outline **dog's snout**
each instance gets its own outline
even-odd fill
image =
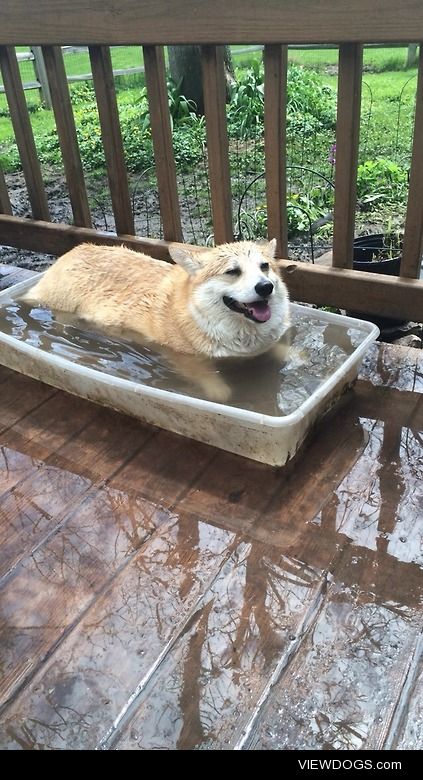
[[[262,297],[266,298],[270,296],[273,291],[274,285],[269,281],[261,282],[257,283],[254,289],[256,293]]]

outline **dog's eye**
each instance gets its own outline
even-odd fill
[[[263,272],[267,273],[269,270],[269,263],[268,263],[265,262],[261,264],[260,268]]]
[[[234,267],[236,268],[229,269],[225,271],[225,274],[230,275],[236,276],[240,276],[241,274],[241,269],[238,267]]]

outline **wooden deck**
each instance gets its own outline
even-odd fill
[[[354,390],[319,426],[296,461],[285,469],[273,469],[161,431],[0,367],[0,534],[1,692],[0,747],[4,749],[368,749],[416,749],[422,746],[423,675],[422,670],[423,356],[420,351],[381,344],[371,349]]]

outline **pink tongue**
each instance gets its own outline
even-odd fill
[[[248,310],[252,313],[256,320],[263,322],[268,321],[271,316],[271,311],[269,305],[265,302],[258,301],[248,305]]]

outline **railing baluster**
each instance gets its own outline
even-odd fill
[[[336,135],[335,195],[334,214],[333,259],[333,266],[341,268],[352,268],[356,201],[356,184],[360,122],[362,66],[362,46],[358,44],[342,44],[339,50],[338,101]]]
[[[42,50],[50,91],[52,106],[54,112],[64,167],[74,219],[74,224],[83,227],[91,227],[92,225],[87,195],[79,150],[73,113],[62,53],[60,46],[43,46]]]
[[[16,56],[13,46],[0,46],[0,65],[12,123],[19,152],[33,215],[35,219],[50,220],[50,215],[42,175],[38,159],[30,120]]]
[[[421,259],[423,244],[423,43],[420,48],[416,99],[416,105],[413,146],[408,199],[400,274],[403,277],[418,278],[420,273]]]
[[[168,101],[164,56],[162,47],[148,46],[143,48],[146,84],[147,88],[150,113],[150,119],[154,150],[157,181],[158,185],[160,209],[162,219],[164,239],[171,241],[183,241],[182,233],[176,175],[176,170],[173,150]]]
[[[269,238],[277,238],[278,243],[277,248],[278,256],[288,257],[287,231],[286,164],[286,90],[287,68],[287,47],[279,45],[266,45],[264,51],[265,89],[265,111],[264,115],[266,190],[267,208],[267,229]]]
[[[89,46],[91,65],[99,115],[111,197],[117,233],[122,234],[134,234],[134,226],[126,167],[125,163],[112,66],[110,51],[108,46]]]
[[[233,241],[232,204],[226,116],[226,91],[224,73],[223,46],[202,46],[202,62],[204,97],[207,133],[207,145],[214,232],[215,244]]]

